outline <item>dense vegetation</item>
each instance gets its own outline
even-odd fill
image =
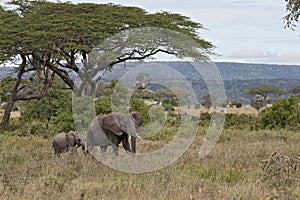
[[[13,124],[8,130],[9,135],[39,135],[47,138],[51,137],[56,133],[62,131],[67,131],[75,128],[72,109],[76,109],[76,105],[72,105],[72,95],[71,91],[66,89],[64,83],[59,79],[55,79],[53,86],[49,90],[45,98],[41,100],[32,100],[23,102],[18,105],[22,113],[21,118],[13,118]],[[163,89],[156,92],[142,91],[138,91],[132,94],[130,102],[130,111],[136,111],[142,114],[145,120],[145,125],[151,122],[149,111],[150,109],[153,115],[158,115],[154,118],[158,120],[163,120],[163,114],[155,113],[161,111],[155,111],[154,107],[161,103],[162,108],[157,110],[164,110],[168,117],[165,127],[167,129],[172,126],[176,126],[180,124],[181,110],[185,107],[196,111],[203,107],[204,109],[199,122],[200,127],[208,127],[212,113],[206,113],[210,107],[213,111],[215,106],[211,107],[209,94],[202,97],[202,106],[188,102],[179,106],[177,99],[173,92],[167,89]],[[226,114],[225,129],[255,130],[274,129],[289,129],[298,130],[300,117],[298,102],[298,98],[291,95],[288,99],[278,98],[271,107],[263,108],[260,116],[247,114],[238,114],[230,113]],[[116,81],[114,80],[110,83],[98,84],[102,91],[94,101],[96,114],[105,114],[111,112],[112,98],[116,99],[120,101],[123,99],[120,95],[129,93],[124,86],[119,87],[118,96],[113,98]],[[229,106],[238,109],[242,109],[241,103],[233,100]],[[155,105],[145,105],[145,101],[153,102]],[[89,118],[80,118],[83,122],[89,120]],[[126,102],[116,102],[121,105],[125,105]],[[182,96],[186,95],[184,92]]]

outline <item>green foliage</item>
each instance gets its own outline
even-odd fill
[[[33,120],[43,124],[47,124],[46,129],[50,124],[56,125],[55,131],[69,131],[70,129],[74,129],[74,124],[72,116],[72,100],[71,91],[64,89],[66,84],[59,79],[54,80],[53,86],[48,91],[46,97],[40,100],[31,100],[21,103],[22,111],[21,119],[21,123],[26,124],[31,124]],[[34,131],[31,132],[34,133]]]
[[[112,83],[113,82],[108,82],[102,83],[100,82],[97,84],[95,96],[98,98],[99,97],[110,97],[110,96],[112,93],[112,88],[113,90]]]
[[[241,108],[242,107],[242,103],[236,100],[235,100],[231,101],[231,102],[229,106],[231,107],[235,106],[237,108]]]
[[[173,88],[162,89],[158,91],[155,93],[158,98],[159,98],[165,108],[171,109],[169,105],[176,106],[178,106],[180,102],[181,105],[185,105],[189,103],[188,98],[189,94],[190,95],[188,91],[184,90],[181,88],[177,87],[173,87]]]
[[[158,101],[159,99],[156,95],[156,94],[151,92],[145,91],[147,92],[142,91],[144,92],[134,92],[131,97],[134,98],[147,99],[151,99],[155,101]]]
[[[286,4],[286,14],[284,18],[285,22],[285,27],[291,28],[293,31],[296,26],[297,21],[298,23],[298,19],[300,15],[300,1],[298,0],[285,0]]]
[[[174,111],[175,109],[173,105],[174,104],[168,103],[162,103],[162,105],[165,109],[167,111]]]
[[[71,91],[65,89],[65,84],[60,79],[56,79],[53,84],[53,85],[54,86],[49,89],[47,94],[46,97],[40,100],[31,100],[23,103],[24,111],[23,109],[22,116],[22,120],[27,121],[33,120],[34,119],[38,119],[41,121],[47,121],[53,116],[55,116],[58,110],[67,110],[67,109],[71,110]]]
[[[178,103],[178,99],[175,94],[171,89],[162,89],[160,90],[159,90],[155,93],[156,95],[160,100],[160,102],[162,102],[163,107],[168,108],[166,107],[170,107],[169,104],[173,106],[178,106],[179,102]]]
[[[246,130],[244,129],[251,130],[256,130],[260,128],[260,122],[258,117],[252,115],[246,114],[235,114],[227,113],[226,115],[226,119],[224,124],[224,128],[229,129],[235,129]]]
[[[259,94],[265,96],[268,94],[282,94],[286,93],[282,90],[271,85],[265,84],[264,84],[245,90],[244,94],[247,95]]]
[[[144,104],[144,100],[135,98],[131,98],[130,101],[130,107],[129,111],[132,112],[136,112],[140,113],[143,117],[144,119],[143,126],[147,125],[150,121],[149,114],[150,106],[148,106]]]
[[[275,103],[270,108],[266,108],[266,109],[262,111],[262,123],[264,128],[277,129],[285,128],[287,127],[296,125],[298,121],[298,112],[299,108],[298,103],[298,98],[294,97],[295,96],[290,96],[287,100],[285,99],[277,99]]]
[[[129,60],[142,60],[152,56],[157,53],[161,52],[161,48],[165,49],[167,53],[172,54],[178,57],[195,55],[198,59],[208,60],[208,56],[214,47],[210,42],[206,41],[199,37],[198,31],[203,28],[201,24],[179,14],[174,14],[166,12],[155,13],[151,14],[140,8],[131,6],[125,6],[113,4],[98,4],[88,3],[74,4],[70,2],[55,2],[35,0],[31,1],[27,0],[12,0],[10,4],[17,5],[13,11],[5,10],[1,4],[0,9],[0,24],[1,28],[0,33],[0,62],[15,61],[21,58],[23,63],[19,68],[20,77],[29,72],[37,71],[42,76],[38,76],[40,83],[50,83],[45,77],[49,75],[50,71],[58,75],[78,96],[84,93],[82,85],[74,88],[75,83],[71,76],[72,72],[80,75],[81,78],[86,77],[93,78],[99,70],[93,70],[96,65],[102,70],[112,68],[115,64]],[[93,55],[98,46],[108,39],[125,30],[132,30],[136,28],[144,28],[150,32],[148,35],[138,34],[140,37],[133,37],[139,41],[130,42],[131,33],[125,36],[120,38],[120,42],[112,42],[106,46],[108,53],[111,49],[111,54],[99,59],[99,57]],[[167,28],[181,33],[194,40],[187,45],[176,37],[171,42],[169,37],[162,37],[161,33],[151,32],[147,27],[155,27]],[[113,105],[118,107],[115,109],[121,112],[125,111],[128,107],[127,99],[122,97],[123,94],[117,91],[117,96],[112,97]],[[40,94],[28,95],[28,92],[15,101],[35,98],[40,99]],[[84,67],[78,67],[77,62],[81,62]],[[5,127],[8,122],[8,115],[5,115],[6,123]],[[126,45],[118,45],[125,41]],[[90,85],[95,86],[92,80]],[[82,84],[87,83],[82,79]],[[101,60],[101,63],[95,62]]]
[[[0,44],[0,63],[2,63],[11,60],[15,57],[15,52],[16,54],[15,48],[19,46],[18,41],[19,43],[21,39],[19,36],[21,35],[17,32],[21,30],[20,18],[17,14],[11,11],[4,10],[2,6],[0,6],[0,28],[1,26],[0,33],[0,39],[1,37]]]
[[[109,97],[101,97],[103,98],[99,98],[95,100],[95,108],[97,116],[99,114],[107,114],[111,112],[112,112],[111,105],[111,98]]]
[[[11,91],[12,92],[15,82],[16,79],[10,76],[8,76],[6,77],[0,81],[0,100],[3,101],[7,102],[10,96]]]
[[[71,130],[75,130],[74,122],[72,112],[68,107],[66,110],[62,109],[58,109],[55,116],[52,116],[50,119],[50,123],[53,125],[55,132],[67,132]]]
[[[70,69],[78,73],[78,68],[74,62],[81,56],[86,57],[97,46],[107,39],[125,30],[146,27],[157,27],[166,28],[183,33],[193,39],[197,45],[188,49],[193,52],[201,49],[202,53],[201,58],[207,59],[207,56],[214,47],[210,42],[206,41],[199,37],[198,31],[203,28],[201,24],[197,22],[193,22],[190,18],[177,14],[163,12],[151,14],[142,9],[137,7],[112,4],[100,4],[86,3],[74,4],[70,2],[65,3],[61,2],[35,1],[14,0],[13,4],[20,6],[13,11],[7,11],[0,7],[1,29],[0,38],[6,38],[0,42],[0,60],[7,60],[13,58],[17,59],[19,54],[31,52],[31,56],[41,59],[38,61],[46,61],[53,60],[52,67],[59,63],[60,67]],[[180,49],[180,43],[175,47],[179,48],[172,51],[167,42],[162,42],[160,38],[154,38],[140,37],[142,45],[128,44],[122,48],[127,50],[126,56],[119,60],[116,57],[106,63],[102,60],[104,64],[104,68],[109,68],[118,62],[122,62],[133,57],[143,59],[152,56],[157,51],[158,45],[165,45],[166,49],[170,49],[170,53],[178,52]],[[49,59],[44,53],[48,53]],[[144,46],[144,42],[149,44]],[[110,48],[115,50],[115,46]],[[82,63],[87,67],[86,63]]]

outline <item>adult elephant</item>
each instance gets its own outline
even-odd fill
[[[94,146],[100,146],[102,152],[106,152],[108,146],[112,146],[114,154],[118,156],[118,147],[121,142],[124,148],[126,150],[124,151],[136,153],[136,141],[137,133],[136,126],[140,126],[143,122],[143,118],[138,112],[133,112],[128,114],[124,114],[116,112],[113,113],[105,114],[101,114],[95,117],[92,121],[89,127],[87,134],[87,152],[91,151]],[[131,137],[131,149],[129,143],[128,138],[129,134]]]
[[[68,133],[64,133],[64,132],[58,134],[53,138],[52,145],[53,148],[55,153],[58,154],[71,150],[73,154],[76,151],[77,150],[75,149],[81,146],[83,151],[85,151],[85,146],[84,142],[85,142],[84,138],[82,135],[75,131],[69,131]]]

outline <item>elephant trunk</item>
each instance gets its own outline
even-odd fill
[[[83,143],[81,144],[82,148],[82,151],[85,151],[85,144]]]
[[[135,153],[136,153],[136,137],[135,136],[131,136],[131,142],[132,152]]]

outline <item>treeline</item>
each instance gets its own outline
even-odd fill
[[[17,135],[21,136],[28,135],[38,135],[48,138],[59,132],[80,129],[79,123],[89,124],[92,114],[91,110],[95,110],[96,114],[104,114],[112,112],[113,97],[116,104],[124,106],[119,108],[129,109],[130,112],[135,111],[140,113],[144,118],[144,126],[151,124],[156,126],[165,127],[149,140],[165,139],[169,139],[173,137],[176,132],[172,132],[180,126],[183,106],[196,111],[202,107],[207,107],[204,103],[200,105],[187,101],[185,105],[180,105],[171,90],[163,89],[157,92],[141,91],[137,91],[132,94],[129,102],[120,97],[124,95],[128,95],[128,89],[117,81],[113,81],[109,83],[101,84],[97,87],[96,99],[89,99],[89,97],[82,98],[88,102],[94,101],[94,107],[89,110],[85,110],[81,109],[84,113],[77,119],[73,111],[85,103],[77,105],[72,104],[72,92],[65,89],[64,83],[59,79],[55,79],[54,84],[48,91],[46,97],[41,100],[32,100],[20,102],[19,106],[21,113],[21,118],[12,118],[12,125],[7,129],[1,131],[8,135]],[[298,131],[300,127],[300,109],[298,103],[298,98],[291,96],[287,99],[277,99],[272,106],[264,109],[258,115],[240,114],[225,114],[226,120],[224,126],[227,129],[238,129],[245,130],[286,129]],[[198,123],[202,130],[206,128],[210,125],[211,113],[205,112],[200,115]],[[115,97],[114,91],[117,83],[119,84],[118,93]],[[145,101],[151,101],[155,104],[149,105],[145,104]],[[87,127],[82,127],[81,131],[85,133]],[[191,120],[198,120],[198,117],[191,117]],[[182,91],[183,99],[186,94]]]

